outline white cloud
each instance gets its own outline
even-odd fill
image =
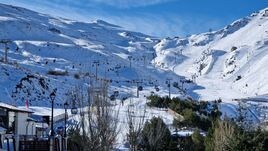
[[[149,35],[161,37],[171,36],[175,36],[184,34],[185,33],[181,30],[182,22],[178,21],[174,22],[170,22],[166,20],[166,17],[160,16],[149,15],[144,14],[143,17],[137,16],[116,16],[104,17],[103,19],[114,24],[121,25],[119,26],[125,27],[125,29],[133,31],[141,32]]]
[[[174,0],[8,0],[9,2],[18,3],[36,4],[51,5],[49,4],[58,5],[66,5],[74,7],[94,7],[94,8],[98,7],[98,4],[111,6],[117,8],[122,8],[126,9],[127,8],[140,7],[158,4],[167,3],[165,2],[176,1]],[[6,0],[0,0],[1,1],[8,1]]]
[[[92,0],[93,1],[100,3],[101,3],[113,6],[115,7],[124,8],[136,7],[152,5],[163,3],[171,1],[174,1],[172,0]],[[88,0],[90,2],[91,0]]]
[[[101,16],[103,20],[107,21],[114,24],[124,27],[129,30],[141,32],[149,35],[156,36],[163,38],[164,37],[185,36],[191,34],[195,34],[203,32],[207,32],[211,27],[214,30],[221,28],[222,22],[221,20],[208,18],[204,16],[198,16],[193,18],[189,16],[180,16],[176,14],[143,14],[141,18],[140,14],[139,16]]]

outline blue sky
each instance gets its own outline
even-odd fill
[[[82,21],[91,21],[97,19],[101,19],[106,21],[123,27],[130,30],[142,32],[151,35],[160,37],[175,36],[184,36],[208,31],[210,28],[216,30],[221,28],[237,19],[244,17],[255,11],[268,7],[268,0],[0,0],[0,3],[5,3],[24,7],[44,13]]]

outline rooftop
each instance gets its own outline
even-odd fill
[[[20,112],[33,113],[33,111],[25,109],[22,109],[15,106],[0,102],[0,108],[6,109],[14,112]]]

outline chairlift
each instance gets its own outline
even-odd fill
[[[77,106],[76,108],[74,105],[71,109],[71,114],[76,115],[78,112]]]
[[[114,101],[116,99],[115,95],[112,95],[109,97],[111,101]]]
[[[140,85],[138,88],[139,91],[142,91],[143,89],[142,85],[141,87]]]
[[[158,92],[160,90],[158,86],[155,86],[155,90]]]
[[[114,96],[117,97],[119,96],[119,91],[114,91]]]
[[[124,101],[128,99],[128,97],[123,97],[122,100]]]
[[[178,87],[178,82],[173,82],[173,87]]]

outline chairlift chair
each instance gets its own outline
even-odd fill
[[[160,90],[158,86],[155,86],[155,90],[158,92]]]
[[[138,88],[139,91],[142,91],[143,89],[142,85],[141,87],[140,85]]]
[[[178,82],[173,82],[173,87],[178,87]]]

